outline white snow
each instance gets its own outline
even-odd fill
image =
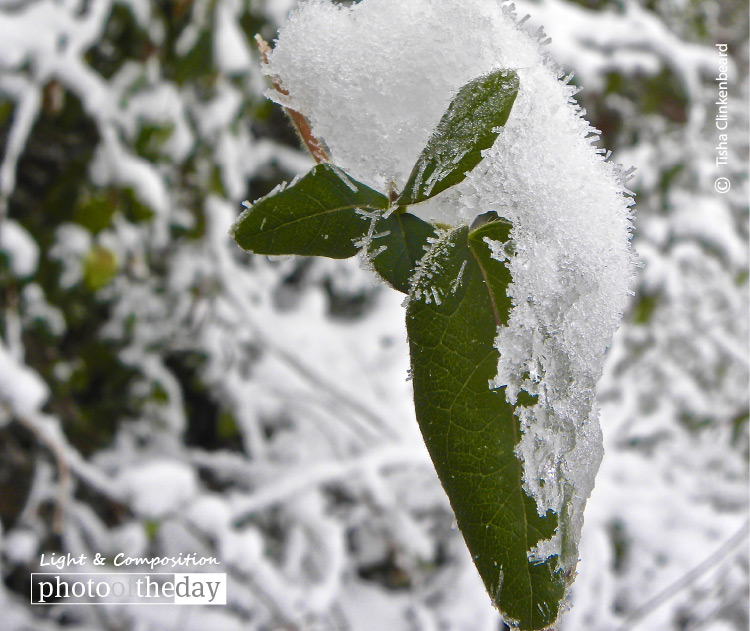
[[[109,545],[110,553],[114,555],[120,553],[125,555],[134,557],[143,556],[147,553],[149,546],[149,538],[143,524],[137,521],[132,521],[116,527],[110,531],[110,538]]]
[[[240,72],[246,71],[254,62],[248,49],[247,40],[230,8],[227,4],[222,4],[217,7],[216,16],[216,34],[214,38],[214,51],[218,66],[227,73]]]
[[[136,464],[120,472],[116,481],[117,487],[127,499],[135,512],[149,519],[161,518],[177,510],[197,492],[197,478],[194,470],[185,464],[175,461],[160,460],[143,464]]]
[[[49,389],[47,385],[36,372],[19,361],[9,351],[0,338],[0,406],[9,406],[13,413],[20,415],[36,413],[44,404],[49,396]]]
[[[64,288],[72,287],[82,279],[83,273],[83,260],[92,247],[92,237],[90,232],[80,225],[72,223],[65,223],[60,225],[56,231],[55,242],[49,252],[50,257],[59,261],[62,267],[60,279],[60,286]]]
[[[0,195],[7,196],[15,188],[17,163],[36,119],[41,100],[40,90],[20,77],[6,76],[3,80],[1,86],[3,92],[16,99],[16,107],[14,113],[14,124],[9,132],[0,169]],[[4,35],[2,27],[0,24],[0,38]],[[7,45],[7,40],[3,36],[3,40]],[[4,61],[0,57],[0,62]]]
[[[31,276],[36,271],[39,257],[39,248],[30,234],[16,221],[10,219],[0,220],[0,251],[9,258],[10,270],[16,277],[21,278]]]
[[[33,562],[40,544],[38,534],[28,529],[14,529],[5,536],[3,543],[3,549],[5,554],[11,562],[19,564],[27,564]]]
[[[514,304],[508,325],[499,330],[496,345],[501,355],[494,387],[506,386],[507,399],[514,404],[520,389],[539,396],[538,404],[518,411],[524,434],[516,452],[524,464],[524,485],[542,515],[550,508],[562,517],[555,538],[529,552],[533,559],[560,553],[565,569],[576,563],[583,508],[603,453],[594,388],[602,370],[605,353],[626,305],[635,262],[629,245],[632,201],[617,165],[606,161],[594,144],[598,132],[588,125],[572,98],[576,90],[560,79],[561,73],[540,48],[541,30],[532,35],[519,25],[509,5],[478,0],[428,1],[366,0],[347,8],[322,0],[311,0],[292,13],[272,52],[268,73],[279,77],[289,97],[270,91],[268,96],[303,113],[311,122],[313,133],[327,143],[335,163],[357,179],[384,190],[391,181],[402,187],[430,134],[456,92],[470,80],[499,68],[515,69],[520,76],[520,89],[509,119],[480,165],[459,185],[412,209],[423,218],[454,226],[469,224],[478,215],[491,210],[511,221],[514,252],[508,264],[514,280],[508,292]],[[428,279],[441,271],[432,267],[433,253],[426,253],[412,280],[412,298],[441,303]],[[489,244],[496,259],[508,255]],[[441,238],[432,247],[443,247]]]
[[[197,497],[194,502],[190,505],[185,514],[188,520],[197,528],[208,535],[217,536],[229,528],[231,518],[231,514],[226,500],[219,495],[213,494],[206,494]]]
[[[61,310],[47,302],[42,287],[36,283],[30,283],[24,287],[21,295],[24,306],[24,324],[36,321],[44,323],[52,335],[60,336],[66,331],[66,324],[64,316]]]

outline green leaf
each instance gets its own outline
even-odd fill
[[[466,176],[482,159],[481,151],[492,146],[499,133],[498,128],[506,123],[519,88],[519,78],[514,70],[497,70],[470,82],[460,89],[441,119],[415,165],[404,189],[397,201],[401,205],[409,205],[424,201],[461,182]]]
[[[277,255],[293,254],[341,259],[354,256],[359,249],[353,242],[367,233],[370,223],[366,213],[388,208],[389,202],[385,196],[350,178],[340,170],[327,164],[316,166],[303,177],[286,188],[272,193],[257,201],[240,216],[232,228],[231,234],[240,247],[256,254]]]
[[[485,238],[504,243],[509,238],[510,224],[497,219],[470,232],[466,226],[442,235],[416,270],[407,311],[407,322],[417,420],[439,477],[453,507],[459,527],[494,604],[510,624],[524,630],[544,629],[556,621],[567,581],[554,556],[542,562],[529,562],[528,551],[541,541],[553,537],[559,518],[551,511],[540,518],[534,500],[523,490],[522,465],[514,451],[522,433],[513,407],[506,400],[504,388],[490,390],[490,381],[496,376],[499,354],[493,344],[499,327],[507,324],[511,303],[505,292],[512,279],[504,263],[493,259]],[[523,397],[524,405],[534,405],[533,397]]]
[[[90,250],[83,262],[83,280],[85,285],[92,291],[97,291],[111,282],[114,278],[118,270],[118,263],[115,254],[110,250],[101,246],[96,246]]]
[[[378,220],[374,227],[374,232],[368,245],[368,256],[378,274],[395,289],[404,293],[409,292],[409,281],[417,262],[425,253],[429,238],[436,236],[435,227],[410,213],[395,212],[387,217]]]

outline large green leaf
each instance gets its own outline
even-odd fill
[[[538,543],[553,536],[559,520],[552,510],[540,518],[535,501],[523,490],[522,465],[514,451],[521,437],[520,424],[502,389],[490,389],[490,382],[496,375],[499,356],[494,342],[498,329],[507,323],[511,302],[505,292],[512,279],[504,263],[492,258],[486,239],[503,242],[509,239],[510,224],[497,219],[470,232],[466,226],[443,235],[421,262],[415,274],[407,310],[407,320],[417,420],[436,469],[456,515],[457,522],[493,602],[508,621],[524,630],[543,629],[555,623],[567,581],[554,556],[543,562],[530,562],[528,552]],[[527,404],[534,405],[532,397],[522,397]]]
[[[379,219],[374,226],[374,232],[368,246],[368,256],[379,275],[394,288],[404,293],[409,293],[409,280],[413,272],[416,262],[424,256],[429,238],[435,237],[435,227],[428,223],[409,213],[394,212],[387,217]]]
[[[519,78],[514,70],[497,70],[470,82],[460,89],[441,119],[415,165],[397,203],[403,205],[419,203],[462,181],[466,176],[482,159],[481,151],[492,146],[499,133],[498,128],[506,123],[519,88]]]
[[[348,258],[355,255],[359,249],[353,242],[366,234],[371,223],[368,215],[388,208],[388,198],[376,191],[350,178],[339,169],[327,164],[316,166],[298,181],[257,201],[240,216],[232,228],[231,234],[240,247],[256,254],[277,255],[293,254],[322,256],[338,259]]]

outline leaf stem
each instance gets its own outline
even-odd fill
[[[301,140],[317,164],[326,163],[331,163],[331,159],[324,144],[313,135],[309,122],[304,115],[297,111],[287,107],[283,107],[284,112],[286,113]],[[268,55],[272,50],[269,44],[264,40],[260,34],[256,34],[255,39],[263,64],[268,65]],[[271,80],[272,85],[276,91],[283,95],[288,96],[289,92],[283,86],[278,76],[272,75]]]

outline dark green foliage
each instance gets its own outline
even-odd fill
[[[210,77],[213,69],[213,33],[209,28],[202,31],[194,45],[184,56],[181,56],[176,59],[173,67],[173,79],[176,83],[180,84],[196,77]]]
[[[635,303],[632,318],[633,322],[637,324],[644,325],[648,324],[658,304],[659,298],[657,294],[649,294],[643,293]]]
[[[145,124],[139,130],[134,146],[139,155],[152,162],[158,162],[163,156],[163,147],[173,133],[174,127],[170,124],[163,125]]]
[[[127,60],[144,60],[154,51],[154,45],[150,40],[148,33],[139,26],[129,7],[120,3],[115,3],[104,30],[103,37],[98,43],[87,51],[86,56],[88,62],[103,76],[108,79],[115,75]]]
[[[49,84],[47,91],[61,90],[59,97],[59,106],[45,108],[35,123],[18,165],[17,185],[8,203],[9,216],[17,219],[35,238],[42,251],[48,251],[53,242],[54,234],[50,227],[71,220],[95,149],[99,142],[99,134],[95,123],[89,115],[84,112],[80,101],[73,93],[63,90],[56,84]]]
[[[394,212],[386,218],[380,219],[375,225],[375,232],[368,247],[372,263],[379,275],[395,289],[404,293],[409,292],[409,281],[418,260],[422,258],[429,246],[428,239],[435,236],[435,227],[407,212]]]

